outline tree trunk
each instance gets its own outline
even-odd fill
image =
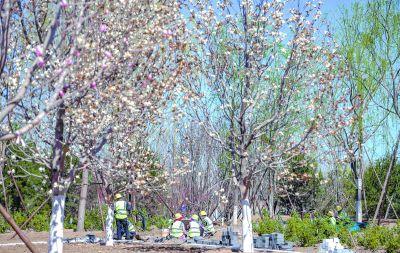
[[[350,164],[350,166],[354,174],[356,184],[355,201],[356,221],[357,222],[362,222],[362,185],[361,170],[362,172],[361,166],[361,162],[358,166],[361,168],[357,168],[357,164],[356,160],[353,160]],[[361,159],[358,160],[361,161]]]
[[[4,199],[4,205],[7,212],[8,212],[7,196],[6,192],[5,181],[3,174],[4,162],[6,158],[5,157],[6,144],[4,142],[0,142],[0,182],[2,186],[2,190]]]
[[[82,173],[82,183],[80,195],[80,199],[78,212],[78,216],[77,231],[84,231],[85,212],[86,206],[87,195],[88,187],[88,178],[89,172],[87,168],[88,167],[84,167]]]
[[[238,192],[235,186],[234,193],[234,197],[233,195],[234,202],[233,211],[232,220],[232,224],[233,226],[237,226],[238,224],[238,208],[239,210],[238,205]]]
[[[386,197],[388,183],[391,175],[392,169],[395,167],[397,159],[397,154],[400,138],[400,131],[398,134],[396,143],[394,148],[389,167],[386,174],[384,182],[382,186],[382,190],[380,196],[374,215],[373,220],[373,222],[375,222],[379,214],[382,204],[384,201]]]
[[[48,247],[48,252],[51,253],[62,253],[63,251],[63,229],[64,217],[65,199],[65,195],[54,195],[52,201],[52,210],[50,222],[50,231]]]
[[[356,222],[362,222],[362,180],[361,178],[357,178],[356,181],[357,192],[356,195]]]
[[[112,229],[113,224],[113,220],[114,214],[112,209],[110,205],[109,204],[107,212],[106,225],[106,246],[113,246],[113,227]]]
[[[52,192],[53,196],[52,203],[52,210],[50,222],[50,228],[48,248],[49,253],[63,253],[63,228],[64,214],[65,198],[66,192],[65,185],[62,185],[61,179],[61,175],[64,169],[64,159],[63,144],[65,107],[62,103],[57,112],[56,118],[55,133],[55,142],[53,148],[53,156],[51,165],[52,171]]]
[[[389,218],[388,217],[391,206],[390,203],[392,200],[393,196],[391,196],[389,200],[389,205],[388,203],[387,207],[384,218],[385,219]]]
[[[269,185],[268,202],[268,207],[269,217],[273,219],[275,217],[274,202],[274,173],[271,169],[269,175]]]
[[[241,202],[242,206],[242,211],[243,219],[242,224],[243,248],[243,252],[247,253],[249,252],[253,252],[253,240],[252,219],[252,214],[250,204],[248,199],[244,198]]]

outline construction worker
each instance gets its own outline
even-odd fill
[[[328,216],[330,216],[329,220],[332,225],[335,226],[337,225],[337,222],[333,211],[329,211],[328,214]]]
[[[214,235],[215,231],[212,220],[208,217],[206,211],[202,210],[201,212],[200,210],[200,216],[203,226],[204,230],[204,234],[207,235]]]
[[[122,238],[123,232],[126,236],[126,239],[129,240],[131,239],[129,231],[128,216],[132,209],[130,203],[126,201],[123,199],[121,194],[117,193],[115,196],[116,201],[114,204],[114,211],[117,227],[117,240],[121,240]]]
[[[178,213],[177,212],[174,216],[174,221],[171,226],[170,231],[170,237],[180,239],[185,238],[185,232],[184,223],[182,222],[183,218],[182,214]]]
[[[200,237],[201,233],[200,231],[199,216],[197,214],[193,214],[190,220],[189,227],[188,236],[191,238]]]
[[[136,234],[135,228],[133,224],[128,220],[128,226],[129,236],[130,238],[134,238]]]

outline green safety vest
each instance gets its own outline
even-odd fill
[[[118,219],[126,219],[128,215],[127,206],[127,202],[122,200],[116,202],[114,208],[115,206],[115,218]]]
[[[334,217],[330,217],[330,219],[329,219],[331,224],[335,226],[336,226],[336,218]]]
[[[132,223],[130,222],[129,221],[128,228],[129,232],[135,232],[135,229]]]
[[[199,237],[200,235],[200,226],[198,222],[194,221],[190,221],[190,226],[189,230],[188,235],[190,238]]]
[[[183,222],[182,222],[178,220],[173,223],[171,227],[170,236],[174,238],[179,238],[183,236],[184,234],[183,228],[184,228]]]
[[[209,217],[205,217],[204,219],[205,223],[205,227],[204,227],[206,232],[211,233],[215,233],[215,229],[214,228],[213,223]]]

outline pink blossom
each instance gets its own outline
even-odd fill
[[[149,74],[147,78],[148,80],[153,81],[154,80],[152,74]]]
[[[65,94],[63,90],[60,90],[59,93],[58,93],[61,98],[63,98]]]
[[[43,68],[45,66],[45,62],[43,58],[42,57],[38,57],[37,60],[37,66],[41,68]]]
[[[73,54],[75,55],[73,56],[80,57],[81,54],[79,50],[75,50]]]
[[[65,63],[67,66],[71,66],[73,63],[73,62],[72,58],[68,58],[65,62]]]
[[[107,58],[112,58],[112,53],[108,51],[104,51],[106,52],[104,53]]]
[[[97,85],[95,81],[94,80],[91,84],[90,82],[90,88],[95,89],[96,89]]]
[[[101,24],[99,28],[99,31],[101,32],[105,32],[109,29],[108,28],[105,24]]]
[[[37,57],[42,57],[43,55],[43,51],[41,47],[39,46],[38,45],[35,49],[35,53]]]
[[[65,0],[61,0],[60,5],[63,9],[64,7],[64,9],[68,7],[68,2]]]

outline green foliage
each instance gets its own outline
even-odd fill
[[[8,224],[4,218],[2,217],[4,216],[0,216],[0,233],[4,233],[8,231],[9,231],[10,228]]]
[[[375,251],[383,248],[387,252],[400,252],[400,226],[398,225],[393,228],[386,227],[382,226],[371,226],[362,231],[358,236],[358,243],[365,248],[371,250]]]
[[[160,229],[167,228],[168,228],[170,224],[169,220],[170,219],[163,216],[157,215],[150,217],[150,218],[148,222],[150,226],[153,226]]]
[[[371,226],[367,228],[358,236],[358,240],[359,244],[367,249],[373,250],[377,250],[381,248],[389,241],[391,237],[390,235],[390,231],[388,228],[381,226]]]
[[[272,219],[269,216],[267,210],[264,209],[262,212],[262,216],[260,220],[256,222],[253,223],[253,230],[260,235],[265,234],[269,234],[275,232],[283,232],[284,230],[283,226],[278,220]]]
[[[34,230],[35,231],[49,231],[50,225],[50,214],[47,212],[40,212],[35,215],[29,223],[28,227]]]
[[[49,229],[50,217],[49,213],[43,210],[42,211],[36,214],[24,229],[32,230],[40,232],[43,231],[48,231]],[[17,211],[12,213],[12,216],[17,225],[21,226],[28,218],[28,216],[23,212]],[[2,233],[13,230],[11,228],[2,216],[0,218],[0,233]]]
[[[86,209],[84,226],[86,230],[101,230],[103,229],[101,216],[98,208],[93,208],[95,209],[87,210]],[[104,220],[107,215],[107,206],[103,206],[102,211]]]
[[[287,240],[295,243],[300,246],[306,246],[306,247],[315,245],[321,242],[323,239],[332,237],[337,235],[337,231],[335,226],[331,224],[328,217],[318,217],[314,219],[311,219],[307,217],[303,219],[297,214],[294,214],[287,222],[285,230],[285,236]]]
[[[366,195],[368,215],[372,217],[378,202],[381,190],[381,186],[380,182],[383,182],[388,168],[390,164],[390,156],[379,160],[372,165],[366,169],[364,176],[364,183],[366,191]],[[389,198],[393,195],[396,200],[396,196],[400,196],[400,189],[398,186],[400,183],[400,164],[396,164],[392,171],[390,179],[388,183],[387,191],[387,195]],[[398,214],[400,211],[400,201],[392,201],[393,206]],[[386,210],[388,207],[388,201],[385,201],[383,205],[381,210]],[[389,218],[395,218],[392,209],[389,213]]]

